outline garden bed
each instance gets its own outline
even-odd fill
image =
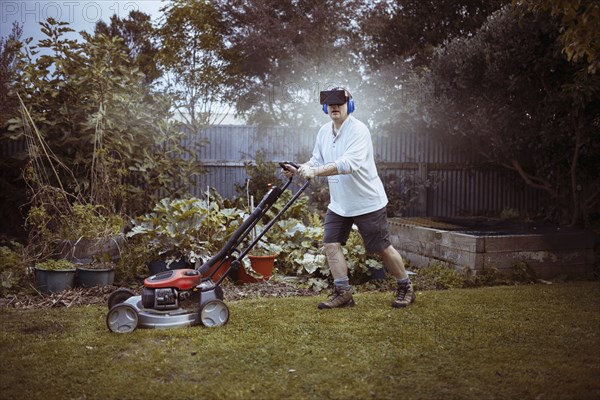
[[[541,223],[528,223],[479,218],[392,218],[390,222],[390,234],[392,243],[411,264],[418,266],[426,266],[436,262],[446,263],[460,270],[468,270],[476,274],[494,269],[503,274],[508,275],[514,273],[517,268],[526,268],[538,278],[551,279],[561,276],[567,278],[592,278],[594,269],[594,234],[587,231],[562,228]]]

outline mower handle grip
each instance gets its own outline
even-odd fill
[[[293,162],[289,161],[284,161],[279,163],[280,167],[287,171],[288,170],[289,170],[287,166],[285,165],[289,165],[296,169],[300,168],[301,167],[297,164]]]

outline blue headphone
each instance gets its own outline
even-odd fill
[[[340,87],[338,88],[333,89],[336,90],[343,90],[347,92],[348,94],[348,100],[347,102],[348,114],[350,114],[355,110],[355,106],[354,101],[351,94],[344,88]],[[328,111],[327,104],[323,104],[323,112],[327,115],[328,115]]]

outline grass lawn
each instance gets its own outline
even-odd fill
[[[0,309],[0,399],[408,399],[600,399],[600,282],[572,282],[560,284],[493,287],[444,291],[420,292],[416,304],[399,311],[390,307],[391,294],[374,292],[356,295],[357,306],[351,309],[319,311],[315,306],[321,298],[310,297],[254,299],[228,303],[231,320],[226,326],[212,329],[199,327],[164,330],[138,330],[131,334],[111,334],[105,326],[106,307],[93,306],[42,310]]]

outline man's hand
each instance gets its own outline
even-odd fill
[[[307,164],[302,164],[298,170],[298,172],[303,178],[308,179],[306,180],[311,179],[315,177],[317,173],[317,167],[314,167]]]
[[[309,180],[314,178],[317,176],[326,176],[337,175],[338,173],[337,167],[335,163],[329,163],[325,165],[319,166],[313,166],[308,163],[305,163],[296,168],[289,164],[285,164],[285,168],[282,168],[283,175],[289,179],[297,173],[305,179]]]
[[[286,163],[285,166],[285,168],[282,168],[282,172],[285,177],[289,179],[293,177],[298,170],[298,169],[291,165]]]

